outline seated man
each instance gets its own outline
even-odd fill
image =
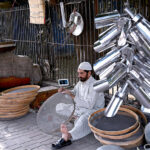
[[[91,133],[90,127],[88,125],[88,119],[89,115],[99,109],[104,107],[104,94],[102,93],[97,93],[93,88],[93,84],[95,81],[91,74],[92,68],[91,64],[87,62],[83,62],[79,65],[78,70],[78,76],[80,80],[77,84],[72,91],[70,91],[66,89],[61,88],[57,91],[70,95],[74,100],[76,105],[75,108],[75,112],[74,114],[75,122],[74,126],[69,132],[66,125],[64,124],[61,125],[61,129],[62,137],[56,144],[52,144],[52,147],[55,149],[59,149],[63,147],[71,144],[71,140],[76,140],[81,138]]]

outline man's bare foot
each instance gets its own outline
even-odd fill
[[[65,124],[61,124],[61,133],[64,134],[68,134],[68,130],[66,125]]]
[[[61,124],[61,129],[60,130],[62,134],[62,138],[66,141],[70,139],[71,137],[70,133],[69,133],[66,125],[65,124]]]

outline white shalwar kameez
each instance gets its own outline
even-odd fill
[[[72,140],[76,140],[81,138],[87,135],[91,132],[90,128],[88,125],[88,119],[89,115],[99,109],[104,107],[104,93],[97,93],[93,88],[93,84],[95,81],[95,79],[91,76],[87,81],[83,82],[79,81],[72,91],[72,92],[75,96],[74,100],[76,105],[74,116],[77,116],[77,118],[75,121],[74,127],[68,132],[71,134],[72,138]],[[69,104],[64,104],[60,103],[62,104],[58,104],[57,108],[57,112],[67,116],[68,112],[71,111],[73,106],[72,106]]]

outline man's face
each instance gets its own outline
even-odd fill
[[[78,77],[80,80],[80,81],[84,82],[89,79],[89,78],[91,74],[90,70],[88,73],[83,70],[79,69],[78,69],[77,73],[78,71]]]

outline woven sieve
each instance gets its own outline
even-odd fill
[[[72,99],[69,95],[60,93],[57,93],[47,99],[42,105],[39,110],[37,116],[37,123],[39,128],[44,132],[48,134],[55,133],[53,132],[60,131],[60,126],[62,123],[66,123],[67,124],[70,120],[71,119],[75,109],[75,105],[73,100]],[[67,115],[63,115],[56,112],[56,108],[59,103],[69,104],[73,105],[72,112],[68,112]]]
[[[104,108],[97,111],[90,115],[89,119],[88,120],[89,125],[92,131],[94,131],[94,133],[99,133],[109,135],[119,135],[130,132],[136,128],[137,128],[139,122],[139,118],[138,118],[137,114],[130,110],[125,108],[120,108],[117,114],[113,117],[109,118],[104,116],[104,112],[105,108]]]
[[[126,139],[118,140],[114,140],[106,138],[103,138],[95,134],[94,135],[95,137],[100,143],[105,144],[110,144],[120,146],[126,148],[131,148],[136,147],[141,145],[143,141],[144,134],[143,130],[144,130],[142,126],[141,126],[137,133],[130,137]]]

